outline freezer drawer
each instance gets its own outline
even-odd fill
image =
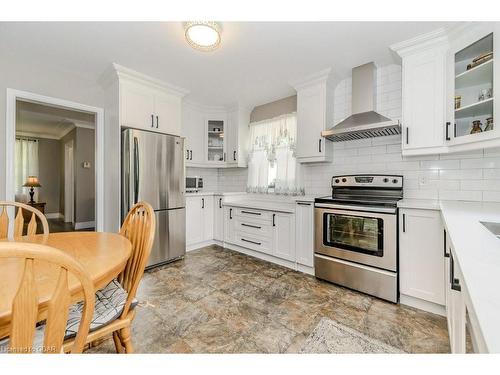
[[[151,268],[171,261],[185,255],[186,244],[185,227],[185,208],[181,208],[177,209],[155,211],[156,221],[156,228],[155,237],[151,253],[147,264],[147,268]]]
[[[391,272],[370,267],[318,254],[315,254],[314,258],[315,268],[315,277],[325,280],[381,298],[396,303],[398,299],[397,273]]]

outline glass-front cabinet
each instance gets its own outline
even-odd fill
[[[206,150],[207,154],[207,161],[210,163],[224,163],[225,159],[225,140],[224,136],[225,132],[225,119],[208,119],[207,122]]]
[[[449,145],[457,145],[481,141],[492,140],[499,137],[500,133],[495,125],[496,116],[495,91],[497,78],[495,74],[495,63],[498,44],[497,40],[500,35],[496,35],[492,27],[485,25],[478,25],[450,40],[450,52],[448,56],[448,70],[447,121],[445,127],[445,139]]]

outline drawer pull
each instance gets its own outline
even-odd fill
[[[259,212],[254,212],[246,211],[242,210],[241,212],[247,214],[257,215],[259,216],[262,214]]]
[[[243,238],[241,238],[241,242],[242,241],[250,243],[257,245],[259,245],[259,247],[262,243],[249,240],[247,240]]]
[[[311,203],[297,202],[298,205],[309,206],[311,206]]]
[[[242,223],[240,224],[243,226],[249,227],[253,228],[260,229],[263,227],[259,226],[253,225]]]

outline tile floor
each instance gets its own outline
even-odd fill
[[[298,353],[305,340],[322,317],[327,317],[410,353],[435,353],[450,352],[445,318],[411,308],[393,304],[319,280],[307,275],[216,246],[212,246],[188,253],[184,259],[146,273],[140,287],[138,298],[141,302],[137,309],[137,315],[133,323],[132,336],[135,352],[143,353]],[[93,353],[105,353],[114,352],[113,340],[109,339],[88,350]]]

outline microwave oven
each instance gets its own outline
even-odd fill
[[[203,180],[201,177],[195,176],[187,176],[185,184],[186,192],[197,192],[203,188]]]

